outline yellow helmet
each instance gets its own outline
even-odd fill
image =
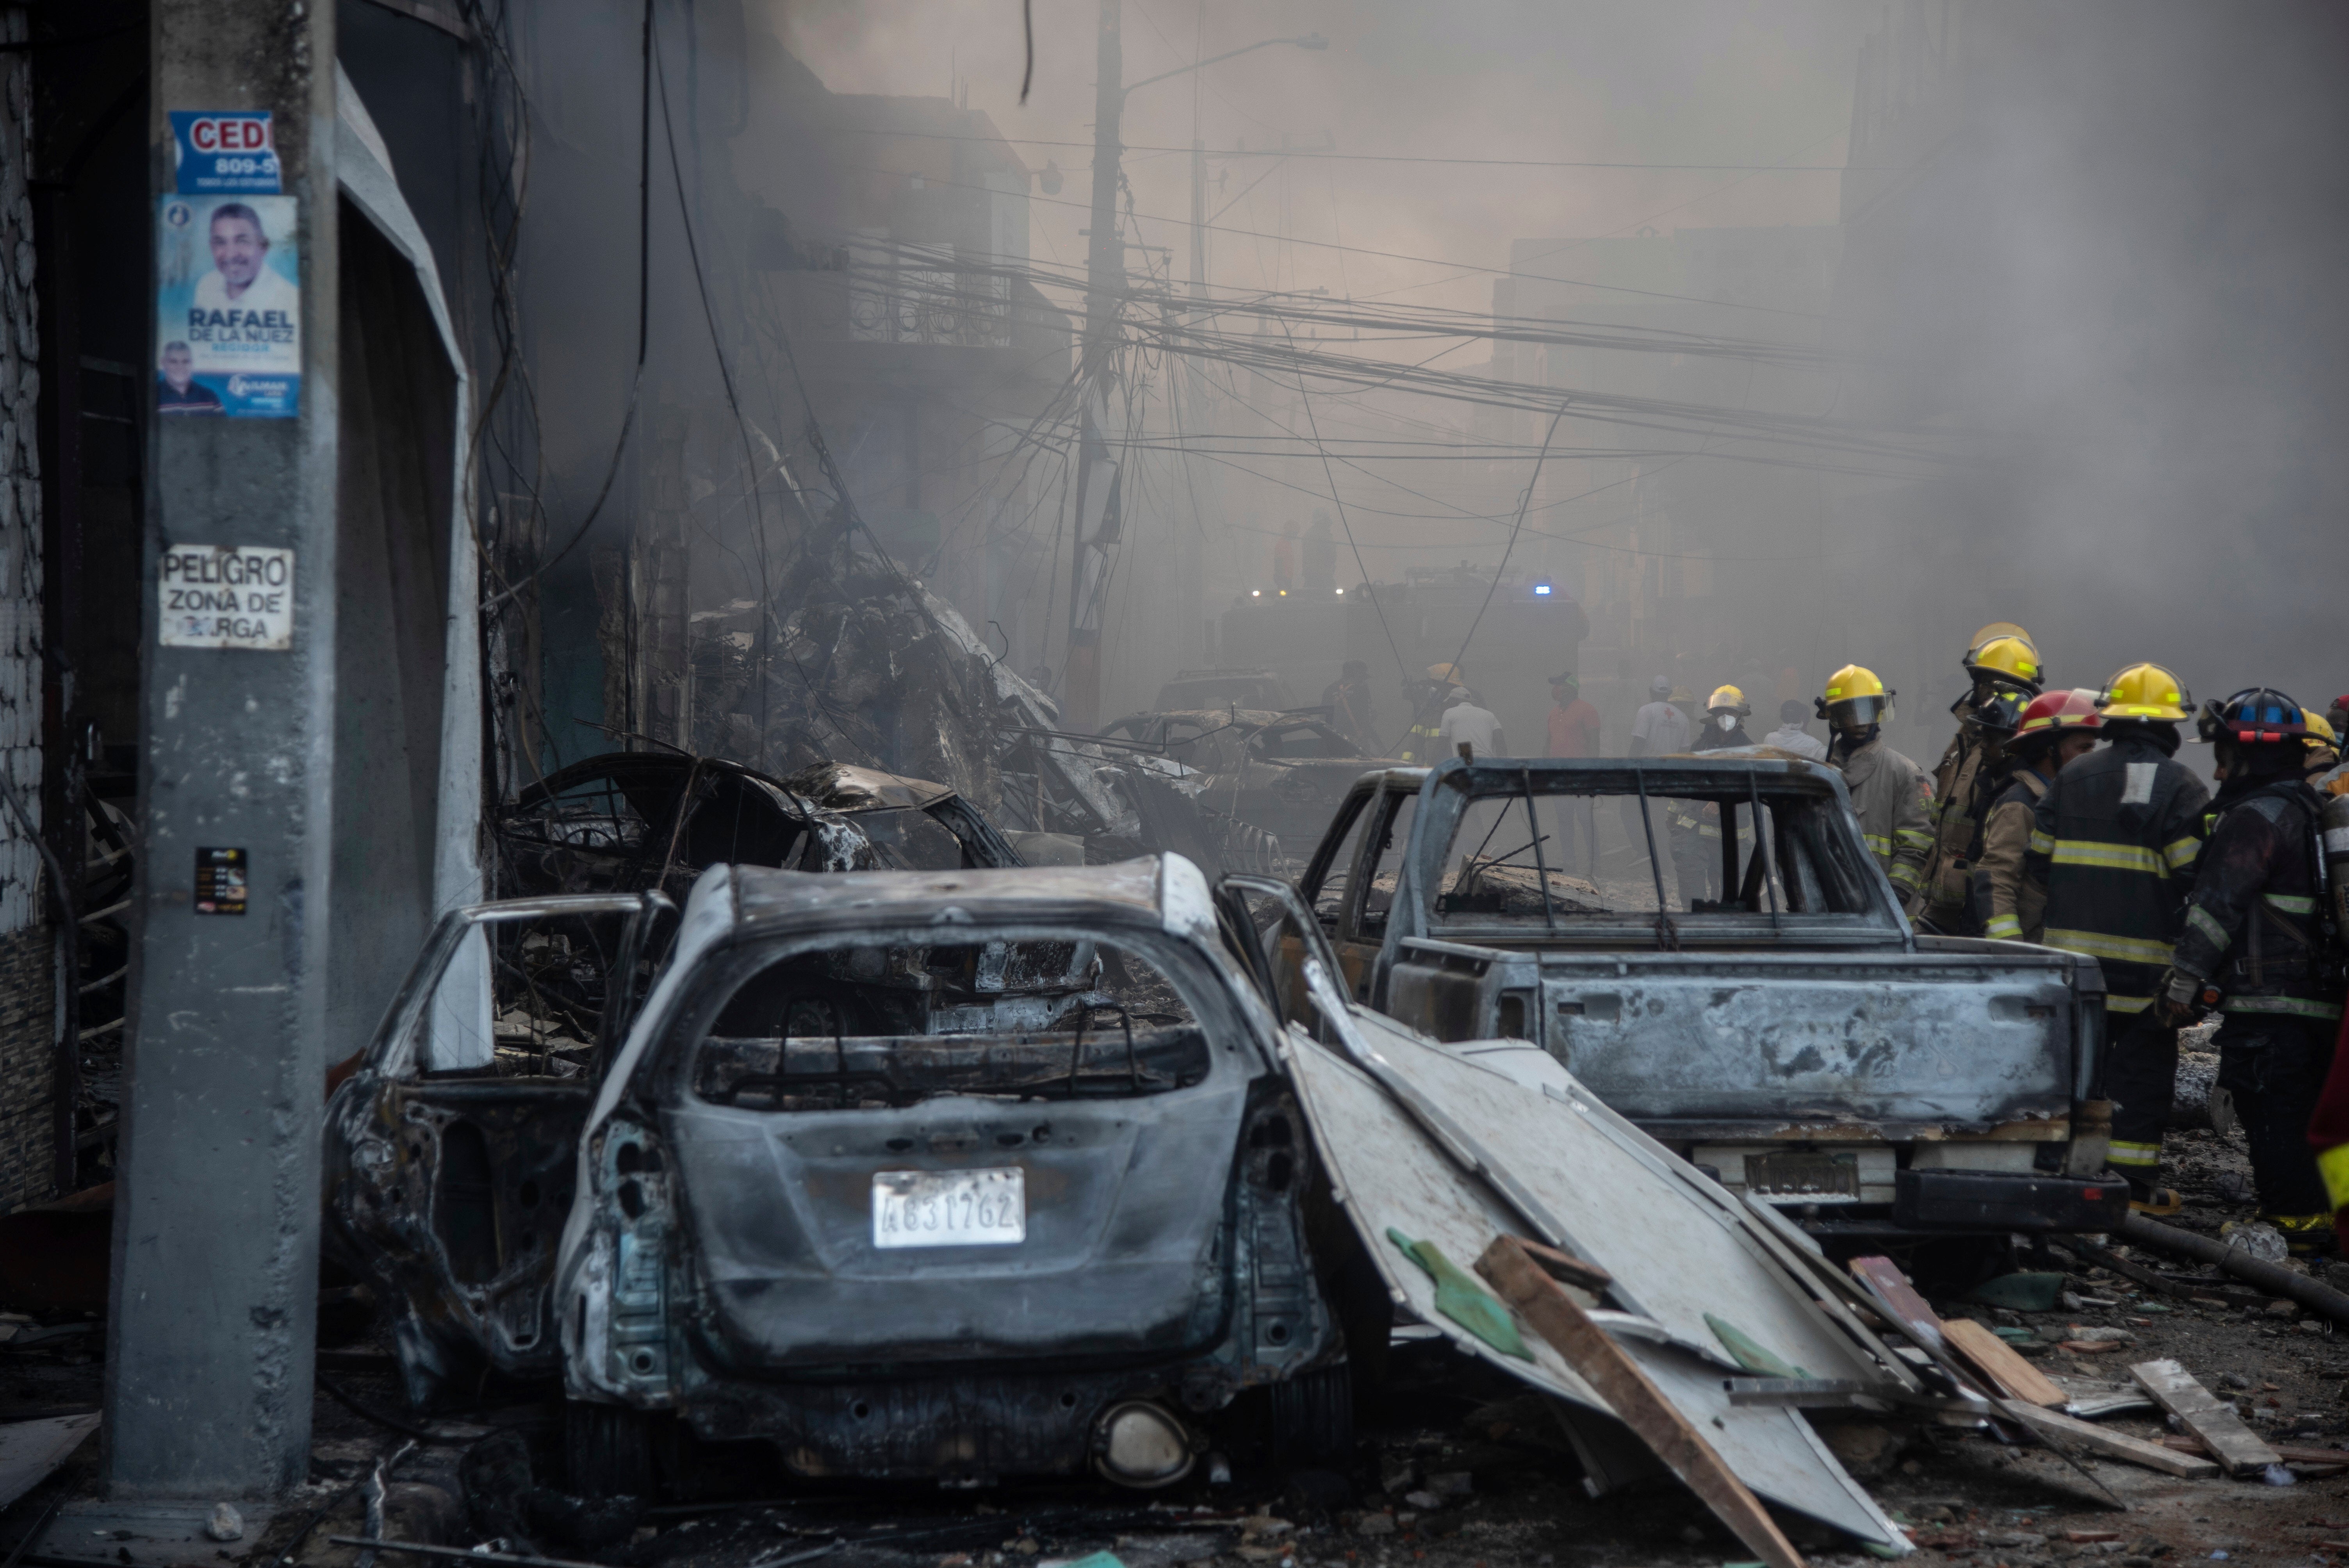
[[[2149,662],[2128,665],[2115,674],[2098,693],[2098,711],[2106,720],[2135,719],[2176,722],[2192,717],[2192,698],[2184,683],[2167,668]]]
[[[2303,718],[2310,736],[2329,746],[2337,746],[2338,738],[2337,733],[2326,718],[2312,709],[2302,708]]]
[[[1817,715],[1840,727],[1854,728],[1878,723],[1892,716],[1891,701],[1895,695],[1870,668],[1848,664],[1831,675],[1815,708]]]
[[[1672,703],[1691,702],[1694,700],[1692,691],[1684,686],[1675,686],[1666,700]]]
[[[1969,673],[1978,678],[2024,687],[2035,695],[2042,689],[2044,674],[2035,649],[2025,636],[2007,634],[1990,638],[1970,649],[1964,665]]]
[[[1735,686],[1724,684],[1714,691],[1708,699],[1706,706],[1708,711],[1728,710],[1742,716],[1750,716],[1753,710],[1741,689]]]
[[[1447,662],[1429,665],[1426,674],[1431,680],[1450,682],[1457,685],[1461,677],[1459,666],[1455,664]]]

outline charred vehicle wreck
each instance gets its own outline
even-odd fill
[[[2105,1171],[2112,1108],[2104,1091],[2105,982],[2094,959],[2026,944],[1916,934],[1862,839],[1840,775],[1819,765],[1760,749],[1640,759],[1483,759],[1365,774],[1348,795],[1299,880],[1354,998],[1442,1042],[1507,1037],[1538,1046],[1614,1110],[1734,1191],[1780,1209],[1826,1243],[1847,1250],[1965,1234],[2110,1230],[2126,1215],[2126,1186]],[[1617,861],[1595,882],[1557,867],[1593,809],[1629,820],[1628,837],[1652,855]],[[1682,870],[1692,909],[1664,897],[1669,820],[1699,816],[1716,826]],[[1295,939],[1283,944],[1288,1016],[1304,1017]]]
[[[1011,866],[1021,859],[983,814],[945,785],[837,763],[816,764],[780,779],[730,760],[671,752],[616,752],[570,764],[524,789],[501,816],[497,841],[511,889],[524,895],[661,890],[680,899],[698,872],[716,863],[787,866],[807,872]]]
[[[470,1049],[465,955],[560,922],[615,922],[638,934],[667,902],[656,893],[511,901],[447,916],[328,1117],[329,1244],[385,1301],[411,1400],[426,1406],[469,1396],[487,1375],[564,1384],[574,1490],[643,1493],[696,1444],[768,1444],[792,1473],[972,1480],[1090,1471],[1130,1487],[1171,1484],[1214,1447],[1334,1457],[1348,1445],[1350,1408],[1341,1305],[1351,1237],[1309,1235],[1315,1161],[1279,1060],[1280,1026],[1196,868],[1173,857],[1100,868],[827,875],[720,865],[698,881],[648,996],[614,995],[598,1026],[595,1077],[552,1078],[525,1057]],[[1373,1283],[1361,1311],[1383,1349],[1388,1301]]]
[[[1293,853],[1314,842],[1365,769],[1400,763],[1365,757],[1359,747],[1313,713],[1234,708],[1133,713],[1112,722],[1101,732],[1105,740],[1144,748],[1180,770],[1185,790],[1213,817],[1272,839],[1276,861],[1282,845]],[[1277,870],[1272,863],[1237,864],[1226,855],[1227,870]]]

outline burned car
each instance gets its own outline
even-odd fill
[[[481,905],[446,917],[328,1118],[329,1245],[385,1302],[410,1398],[423,1406],[471,1396],[488,1376],[563,1383],[574,1491],[641,1494],[697,1445],[766,1444],[794,1474],[982,1480],[1091,1471],[1129,1487],[1171,1484],[1236,1426],[1292,1464],[1345,1449],[1350,1410],[1339,1278],[1351,1245],[1308,1240],[1314,1155],[1279,1063],[1280,1026],[1198,870],[1170,856],[1087,869],[825,874],[719,865],[696,882],[665,966],[643,1001],[618,986],[597,1028],[600,1082],[551,1077],[471,1037],[484,1023],[466,956],[564,919],[643,926],[664,899],[611,894]],[[1374,1285],[1362,1310],[1384,1346],[1387,1299]]]
[[[1365,757],[1355,743],[1313,714],[1236,708],[1133,713],[1103,727],[1102,737],[1145,748],[1192,772],[1194,791],[1203,807],[1260,829],[1296,849],[1317,840],[1357,779],[1370,769],[1401,763]]]
[[[1021,860],[983,815],[945,786],[863,768],[825,762],[781,780],[730,760],[670,752],[618,752],[572,763],[524,789],[501,817],[497,837],[510,887],[525,895],[662,890],[679,899],[699,871],[717,863],[786,866],[811,872],[1019,865]]]

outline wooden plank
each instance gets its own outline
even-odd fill
[[[2175,1360],[2163,1359],[2133,1365],[2131,1374],[2166,1412],[2176,1417],[2230,1475],[2256,1472],[2283,1461],[2280,1454],[2240,1422],[2231,1407],[2218,1399]]]
[[[1942,1321],[1942,1332],[1953,1349],[1989,1378],[2009,1397],[2040,1407],[2061,1407],[2068,1402],[2066,1394],[1980,1322],[1961,1318]]]
[[[2064,1442],[2095,1456],[2127,1461],[2165,1474],[2184,1479],[2218,1479],[2221,1467],[2209,1460],[2190,1457],[2160,1444],[2147,1442],[2017,1399],[2000,1400],[2000,1409],[2054,1446]]]
[[[2349,1464],[2349,1449],[2309,1445],[2281,1444],[2271,1444],[2282,1461],[2288,1464]],[[2183,1452],[2209,1455],[2209,1449],[2193,1436],[2173,1436],[2162,1439],[2166,1447]]]
[[[1598,1390],[1618,1415],[1751,1551],[1772,1568],[1804,1568],[1804,1559],[1780,1531],[1765,1509],[1713,1449],[1701,1430],[1686,1420],[1641,1368],[1527,1253],[1514,1237],[1496,1236],[1477,1262],[1477,1270],[1542,1338]]]
[[[1604,1293],[1613,1282],[1613,1277],[1607,1270],[1594,1263],[1580,1259],[1536,1241],[1521,1238],[1520,1242],[1530,1257],[1553,1277],[1597,1295]]]
[[[1939,1356],[1945,1353],[1948,1346],[1941,1321],[1889,1258],[1879,1256],[1851,1259],[1848,1266],[1853,1275],[1863,1283],[1886,1310],[1923,1346]]]

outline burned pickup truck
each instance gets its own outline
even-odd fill
[[[824,874],[719,865],[696,882],[665,965],[642,1002],[615,986],[595,1031],[595,1072],[562,1078],[471,1037],[486,1026],[467,954],[502,965],[564,922],[641,926],[667,902],[657,893],[570,896],[483,905],[448,915],[328,1117],[329,1245],[384,1301],[412,1402],[468,1398],[487,1377],[564,1384],[574,1491],[647,1495],[657,1452],[672,1472],[698,1445],[768,1445],[794,1473],[977,1480],[1090,1470],[1126,1487],[1172,1484],[1239,1425],[1257,1445],[1299,1463],[1344,1451],[1351,1408],[1332,1253],[1308,1242],[1309,1139],[1279,1067],[1280,1027],[1197,869],[1172,856],[1097,868]],[[1372,1284],[1368,1303],[1384,1346],[1386,1299]]]
[[[1609,1107],[1735,1191],[1773,1203],[1818,1236],[1857,1245],[1969,1233],[2109,1230],[2126,1214],[2126,1186],[2105,1171],[2110,1108],[2100,1088],[2105,1019],[2102,975],[2092,959],[2023,944],[1916,934],[1860,837],[1839,773],[1759,751],[1648,759],[1498,759],[1369,773],[1350,791],[1299,880],[1357,999],[1443,1041],[1508,1037],[1538,1045]],[[1664,892],[1669,825],[1678,818],[1716,824],[1716,897],[1676,912]],[[1555,863],[1594,809],[1626,830],[1596,879],[1565,875]],[[1289,940],[1283,1006],[1302,1017]]]

